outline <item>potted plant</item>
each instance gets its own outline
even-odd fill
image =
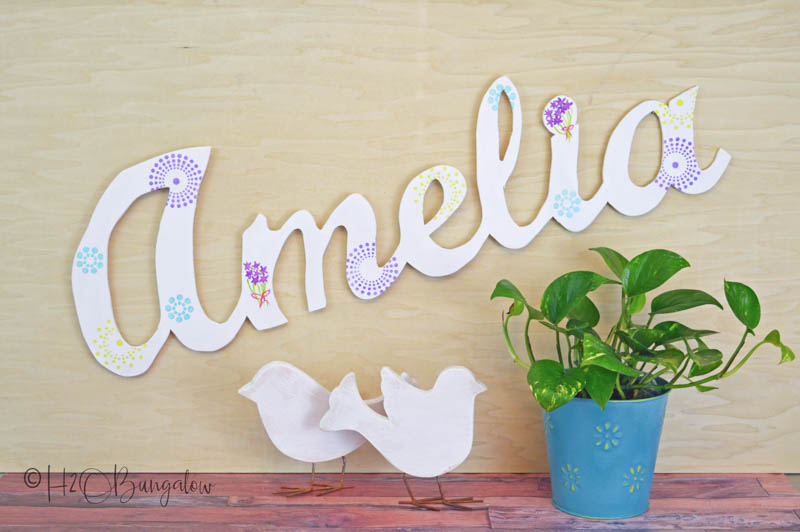
[[[530,390],[544,410],[544,423],[554,505],[567,513],[594,518],[625,518],[646,512],[669,390],[695,387],[700,393],[715,389],[713,384],[736,373],[764,343],[780,348],[780,364],[795,359],[793,352],[782,343],[777,329],[744,352],[748,335],[754,335],[760,320],[760,304],[754,291],[742,283],[724,281],[724,291],[729,307],[745,328],[738,346],[729,357],[706,343],[714,331],[693,328],[671,319],[654,323],[658,317],[709,304],[723,309],[718,300],[704,291],[689,289],[668,290],[652,298],[646,320],[637,318],[646,305],[646,294],[661,285],[690,263],[675,252],[659,249],[647,251],[629,260],[610,248],[595,248],[617,280],[589,271],[574,271],[558,277],[546,287],[537,310],[508,279],[498,282],[491,296],[513,300],[501,322],[506,344],[513,361],[525,369]],[[607,335],[601,336],[595,329],[600,319],[599,311],[587,294],[604,285],[617,285],[620,291],[620,313]],[[558,361],[534,356],[528,331],[534,321],[546,327],[554,337]],[[524,340],[527,361],[518,355],[509,334],[509,320],[526,312]]]

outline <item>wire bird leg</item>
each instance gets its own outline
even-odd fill
[[[433,511],[438,511],[440,510],[431,504],[436,504],[441,502],[441,498],[437,497],[417,499],[413,494],[408,483],[407,475],[403,472],[402,478],[405,486],[410,498],[410,500],[399,501],[399,504],[406,504]]]
[[[336,491],[353,488],[355,486],[344,486],[344,476],[346,465],[346,458],[342,455],[342,467],[340,475],[340,481],[338,486],[331,486],[325,489],[322,489],[316,496],[323,496]]]
[[[466,506],[463,503],[482,503],[483,501],[479,499],[475,499],[472,497],[465,497],[449,499],[444,495],[439,477],[437,475],[436,479],[441,499],[441,504],[463,510],[475,510],[479,508]]]
[[[316,472],[315,471],[315,465],[313,462],[310,482],[307,487],[285,486],[281,486],[280,490],[272,493],[278,495],[282,495],[290,497],[306,494],[316,491],[327,490],[333,487],[333,486],[327,484],[317,483],[315,481]]]
[[[474,510],[483,508],[466,506],[465,504],[474,503],[480,503],[484,501],[470,497],[448,498],[444,495],[440,479],[437,475],[436,479],[440,497],[419,498],[415,498],[411,491],[406,474],[404,472],[403,481],[407,491],[411,500],[407,500],[399,501],[399,504],[411,505],[430,510],[439,511],[439,508],[432,506],[438,504],[462,510]]]

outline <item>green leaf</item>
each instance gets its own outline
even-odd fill
[[[718,389],[718,387],[709,386],[703,385],[696,385],[697,390],[702,393]]]
[[[561,364],[552,360],[538,360],[531,367],[527,376],[528,383],[534,396],[542,407],[547,411],[551,411],[565,404],[578,394],[584,388],[583,375],[578,371],[565,372]]]
[[[616,381],[616,373],[595,365],[579,368],[583,375],[586,390],[594,401],[600,406],[601,410],[604,409],[613,393],[614,388]]]
[[[526,299],[513,283],[505,279],[503,279],[497,283],[495,288],[491,294],[490,299],[493,299],[497,297],[504,297],[509,298],[526,304]]]
[[[628,263],[628,260],[622,255],[613,249],[605,247],[600,247],[596,248],[590,248],[591,251],[594,251],[601,255],[606,264],[617,277],[621,278],[623,270]]]
[[[630,347],[636,352],[650,353],[649,347],[654,342],[650,342],[646,344],[638,339],[635,334],[633,335],[629,334],[629,332],[620,330],[615,333],[620,339],[624,343]]]
[[[724,284],[725,293],[727,301],[738,320],[747,327],[754,330],[758,325],[760,321],[761,310],[758,298],[754,291],[746,285],[736,282],[730,282],[726,280]]]
[[[646,302],[646,296],[643,294],[639,294],[628,298],[627,303],[628,314],[633,315],[639,312],[643,309]]]
[[[704,305],[714,305],[722,309],[722,305],[711,295],[701,290],[685,289],[678,289],[665,292],[659,295],[652,301],[650,315],[678,312]]]
[[[574,304],[583,298],[588,293],[605,284],[617,282],[595,273],[587,271],[575,271],[563,275],[551,282],[542,295],[541,306],[542,311],[546,318],[554,324],[558,324],[569,312]]]
[[[781,350],[781,359],[779,363],[780,364],[787,362],[793,361],[795,358],[793,351],[787,346],[781,342],[780,338],[780,334],[778,330],[773,330],[765,337],[764,341],[780,348]]]
[[[632,296],[645,293],[660,286],[680,270],[689,266],[688,262],[681,256],[671,251],[660,249],[645,252],[633,258],[625,267],[621,276],[622,284],[626,294]]]
[[[514,284],[507,280],[503,279],[497,283],[495,288],[491,294],[490,299],[501,297],[509,298],[513,300],[512,304],[509,310],[509,314],[513,316],[521,314],[525,308],[527,309],[532,318],[536,320],[544,319],[544,315],[538,310],[528,304],[524,296]]]
[[[655,359],[657,363],[666,367],[675,372],[676,372],[683,362],[686,356],[686,354],[675,348],[668,348],[661,351],[656,351],[655,354],[656,355]]]
[[[661,331],[642,327],[635,329],[632,338],[636,341],[644,345],[649,348],[663,337],[664,333]]]
[[[544,319],[544,315],[537,309],[527,304],[526,305],[527,309],[532,319],[537,320],[542,320]]]
[[[711,372],[722,364],[722,355],[721,351],[714,349],[702,349],[695,351],[691,351],[687,354],[691,359],[693,363],[689,373],[689,377],[704,375]]]
[[[585,335],[583,343],[584,347],[584,355],[581,363],[581,367],[596,365],[607,369],[617,373],[635,377],[639,376],[640,372],[622,362],[616,352],[609,346],[600,340],[590,335]]]
[[[592,301],[588,297],[584,296],[583,298],[577,300],[572,306],[568,314],[569,318],[582,322],[590,328],[596,326],[599,321],[600,317],[599,311]]]
[[[677,371],[686,356],[683,352],[675,348],[668,348],[668,349],[657,351],[642,351],[629,354],[628,356],[636,361],[650,363],[666,367],[673,372]]]
[[[518,300],[514,300],[511,305],[507,313],[512,316],[516,316],[521,314],[525,308],[525,303]]]
[[[697,338],[718,333],[716,331],[706,330],[694,330],[678,322],[672,321],[665,321],[654,326],[653,330],[661,333],[661,337],[654,343],[661,345],[676,341],[676,340],[691,339]]]

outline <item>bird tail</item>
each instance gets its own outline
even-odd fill
[[[355,374],[351,372],[345,376],[337,387],[331,393],[329,397],[329,408],[320,421],[320,428],[327,431],[344,430],[356,430],[359,422],[365,412],[374,413],[363,400],[358,390]]]

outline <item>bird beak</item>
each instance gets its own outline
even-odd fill
[[[251,383],[248,383],[240,388],[238,391],[239,394],[249,399],[254,401],[254,398],[252,396],[252,388]]]

